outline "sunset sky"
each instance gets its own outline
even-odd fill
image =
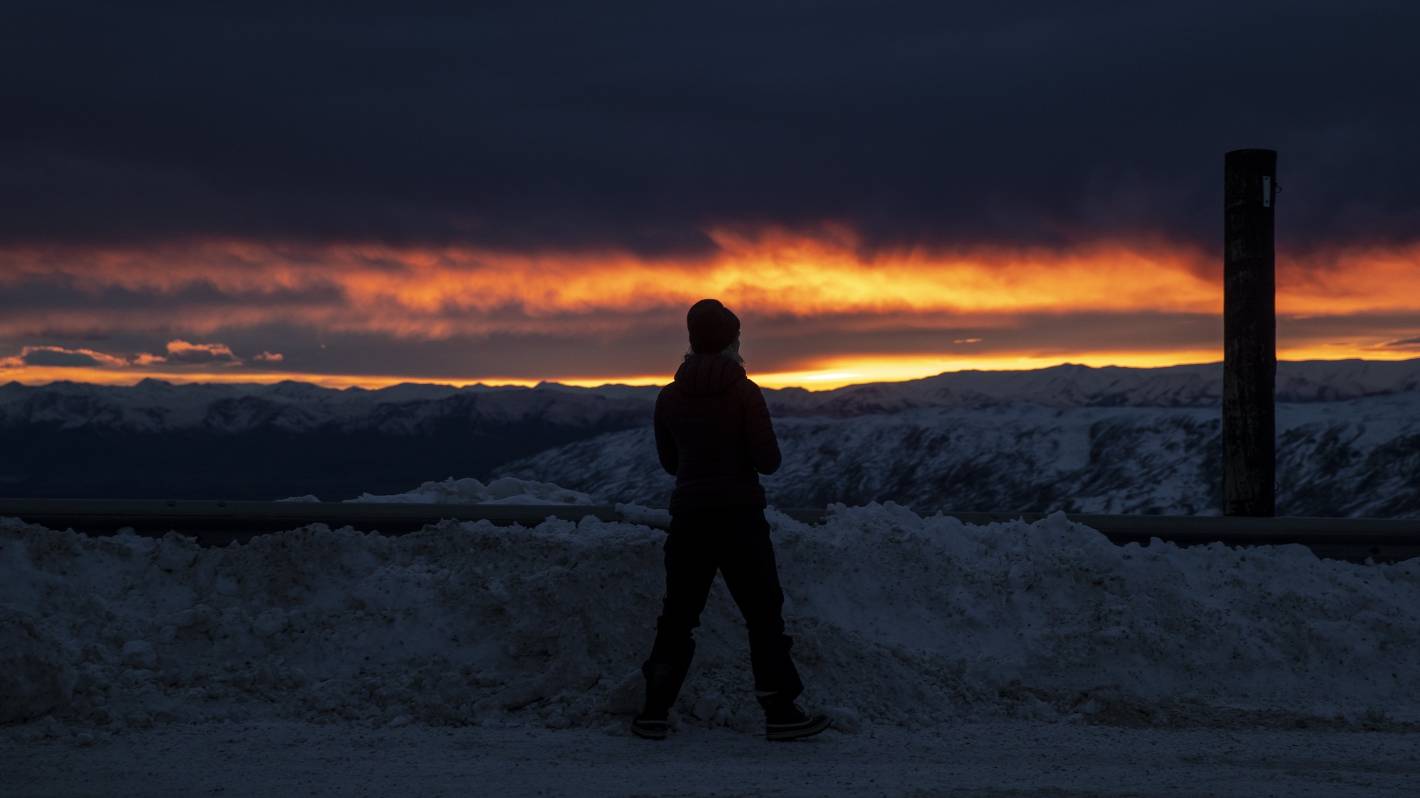
[[[1420,358],[1420,48],[1420,3],[685,3],[330,4],[327,13],[253,2],[221,14],[193,4],[19,3],[0,15],[0,381],[309,380],[335,385],[439,382],[665,382],[685,350],[684,310],[698,298],[719,297],[742,317],[747,368],[762,385],[820,387],[970,368],[1031,368],[1059,363],[1159,365],[1221,359],[1221,163],[1228,148],[1279,149],[1278,248],[1279,354],[1285,358]]]

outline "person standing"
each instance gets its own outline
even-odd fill
[[[792,638],[785,633],[782,611],[783,596],[765,512],[766,498],[758,476],[776,471],[782,459],[764,396],[758,386],[747,377],[739,352],[741,324],[735,314],[715,299],[696,302],[686,315],[691,348],[669,385],[661,390],[655,407],[654,430],[660,464],[677,479],[670,503],[672,520],[664,548],[666,588],[651,653],[641,668],[647,684],[644,707],[631,723],[635,735],[663,740],[669,733],[668,713],[680,691],[695,651],[693,633],[718,570],[746,622],[756,696],[766,716],[766,737],[771,740],[799,739],[824,731],[831,724],[826,716],[805,714],[795,702],[804,687],[790,655]]]

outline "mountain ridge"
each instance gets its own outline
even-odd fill
[[[332,389],[294,381],[258,385],[176,384],[152,379],[131,387],[68,383],[0,386],[0,495],[180,498],[276,498],[310,493],[339,500],[364,492],[391,493],[450,476],[484,479],[501,474],[537,479],[608,498],[650,504],[665,500],[668,483],[647,451],[655,386],[443,386],[410,382],[381,389]],[[1060,508],[1117,512],[1207,512],[1218,504],[1209,487],[1221,456],[1217,430],[1222,375],[1219,363],[1146,369],[1068,365],[1016,372],[954,372],[911,382],[866,384],[819,392],[790,389],[765,391],[789,456],[775,500],[789,505],[892,500],[929,508],[1012,510]],[[1279,365],[1279,473],[1289,513],[1300,507],[1316,514],[1410,513],[1411,482],[1420,483],[1420,431],[1408,419],[1420,417],[1420,359],[1405,361],[1306,361]],[[1180,484],[1169,480],[1181,470],[1194,475]]]
[[[72,425],[101,421],[154,429],[167,422],[173,428],[237,422],[235,407],[246,407],[254,424],[273,423],[295,424],[354,423],[362,416],[388,415],[388,405],[406,405],[417,411],[421,404],[446,402],[495,417],[519,414],[521,406],[554,408],[570,415],[652,400],[659,387],[616,385],[581,387],[545,382],[535,387],[475,385],[460,387],[430,383],[403,383],[378,389],[332,388],[291,380],[274,383],[174,383],[148,378],[130,387],[61,381],[35,386],[12,382],[0,386],[0,424],[35,423],[63,418]],[[1028,402],[1051,407],[1103,406],[1206,407],[1221,402],[1222,364],[1192,364],[1142,369],[1115,366],[1091,367],[1068,363],[1042,369],[1011,371],[960,370],[911,381],[864,383],[818,392],[795,388],[765,390],[771,409],[782,415],[853,415],[898,411],[921,407],[977,407]],[[1279,403],[1332,401],[1420,390],[1420,358],[1402,361],[1282,361],[1278,366],[1277,393]],[[306,405],[300,412],[283,412],[281,405]]]

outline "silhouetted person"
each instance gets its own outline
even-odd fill
[[[651,655],[641,668],[646,679],[645,707],[632,724],[634,734],[660,740],[669,733],[668,716],[686,676],[695,649],[693,634],[718,569],[747,624],[756,695],[766,714],[766,736],[772,740],[794,739],[819,733],[830,725],[826,717],[806,715],[794,702],[804,688],[790,655],[792,639],[785,634],[782,616],[783,597],[764,509],[767,501],[757,475],[774,473],[782,460],[765,400],[758,386],[747,377],[738,353],[740,324],[736,316],[716,300],[705,299],[690,308],[687,319],[691,348],[670,384],[661,391],[655,409],[655,435],[660,462],[677,480],[670,504],[672,520],[665,546],[666,589]]]

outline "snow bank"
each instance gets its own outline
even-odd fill
[[[216,550],[184,538],[88,537],[0,519],[0,609],[23,616],[58,690],[21,688],[2,680],[4,710],[28,701],[70,723],[123,728],[174,720],[276,716],[389,724],[533,723],[555,727],[618,724],[640,699],[638,665],[650,643],[660,598],[663,533],[644,526],[585,519],[579,523],[551,520],[531,528],[448,522],[399,538],[312,526]],[[1372,567],[1317,559],[1300,546],[1250,549],[1114,546],[1097,532],[1056,515],[1039,522],[971,526],[890,506],[836,507],[827,523],[812,528],[771,512],[797,658],[809,688],[805,701],[830,708],[842,725],[936,722],[958,716],[1078,717],[1111,723],[1372,724],[1420,721],[1420,698],[1413,690],[1420,659],[1420,561]],[[684,723],[756,727],[744,632],[732,603],[718,581],[699,631],[697,659],[679,707]]]
[[[73,671],[69,663],[71,657],[63,649],[58,640],[52,637],[31,617],[7,605],[0,605],[0,724],[30,720],[64,708],[69,702],[73,686]]]

